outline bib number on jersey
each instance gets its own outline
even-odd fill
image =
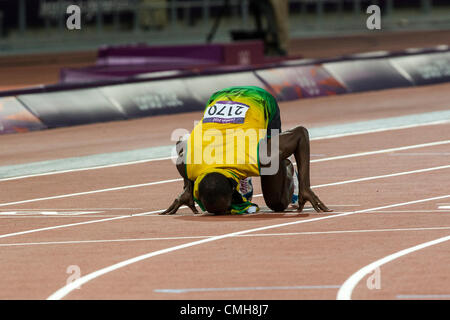
[[[206,108],[203,119],[203,123],[232,123],[239,124],[244,123],[245,117],[248,110],[249,106],[242,103],[231,101],[219,101],[212,105]]]

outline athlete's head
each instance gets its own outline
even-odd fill
[[[208,212],[216,214],[224,214],[228,212],[232,202],[233,186],[229,179],[223,175],[217,172],[213,172],[204,176],[204,177],[199,184],[198,188],[199,196],[200,200],[205,207]]]

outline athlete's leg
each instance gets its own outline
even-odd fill
[[[283,160],[287,159],[293,154],[297,163],[298,173],[299,201],[299,211],[301,211],[308,200],[311,203],[316,211],[331,211],[320,200],[310,188],[310,156],[309,135],[306,128],[299,126],[282,133],[277,137],[279,142],[278,151],[273,154],[269,154],[270,163],[265,165],[261,163],[261,167],[269,167],[272,162],[276,161],[274,157],[278,157],[280,164],[280,168],[273,178],[264,178],[265,181],[273,182],[274,186],[271,187],[267,186],[267,192],[276,192],[276,188],[282,188],[281,181],[282,177],[287,176],[282,172],[284,169]],[[272,142],[270,138],[266,141],[262,141],[260,145],[261,148],[266,148],[267,154],[271,149]],[[292,197],[288,198],[290,202]],[[263,182],[263,174],[261,177]]]
[[[279,212],[284,211],[288,206],[291,202],[292,197],[294,189],[294,184],[293,180],[294,172],[294,168],[291,162],[287,158],[286,160],[281,161],[278,172],[274,175],[261,175],[261,183],[263,194],[264,199],[267,206],[274,211]]]
[[[285,160],[281,160],[279,168],[277,173],[273,175],[269,175],[261,174],[261,182],[264,199],[269,208],[275,211],[284,211],[288,206],[291,203],[294,186],[293,180],[294,170],[292,163],[285,157]],[[282,131],[281,124],[280,110],[275,98],[271,97],[274,108],[270,109],[273,114],[267,128],[267,135],[268,139],[261,142],[260,147],[270,149],[270,145],[271,137],[279,136]]]

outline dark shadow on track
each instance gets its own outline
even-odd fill
[[[188,213],[180,215],[180,213],[173,217],[180,220],[189,221],[193,221],[197,222],[200,221],[204,222],[213,221],[218,221],[222,220],[227,221],[259,221],[263,219],[269,220],[270,219],[277,219],[284,218],[291,219],[306,218],[311,216],[318,217],[322,216],[324,214],[316,213],[312,207],[304,208],[303,212],[298,212],[294,209],[289,209],[283,212],[274,212],[266,207],[262,207],[260,211],[254,214],[238,215],[215,215],[207,213],[198,214]]]

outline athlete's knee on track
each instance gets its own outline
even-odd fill
[[[298,127],[293,128],[294,131],[301,136],[308,137],[309,137],[309,132],[305,127],[301,126],[296,126]]]
[[[273,202],[267,201],[269,202],[266,202],[267,205],[272,211],[277,212],[283,212],[288,207],[289,203],[290,202],[284,201],[279,201]]]

